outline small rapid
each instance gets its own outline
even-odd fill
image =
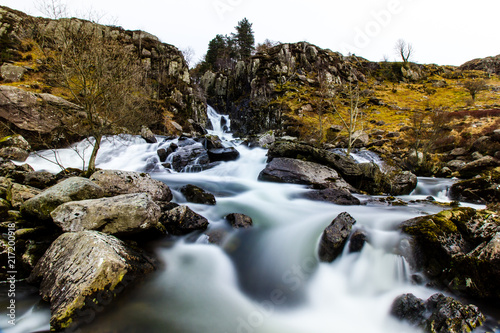
[[[301,194],[308,190],[304,186],[263,182],[257,180],[260,171],[265,168],[267,150],[259,148],[251,149],[239,143],[230,132],[230,120],[209,107],[208,114],[213,129],[208,133],[220,136],[226,146],[234,146],[240,154],[239,160],[221,163],[210,169],[194,173],[173,171],[163,167],[157,159],[157,151],[179,141],[158,137],[158,143],[149,144],[137,136],[106,137],[97,157],[97,167],[105,169],[117,169],[144,172],[148,165],[154,164],[152,176],[170,186],[174,193],[174,201],[187,205],[210,221],[208,232],[225,229],[229,233],[221,247],[209,243],[205,233],[176,238],[167,238],[155,246],[166,267],[152,276],[143,284],[123,297],[109,310],[81,332],[114,331],[178,333],[276,333],[280,332],[297,333],[360,333],[411,333],[420,331],[392,318],[388,312],[394,299],[404,293],[412,293],[421,298],[428,297],[436,291],[411,282],[413,273],[405,259],[410,246],[398,230],[398,225],[405,220],[425,214],[437,212],[443,208],[425,203],[414,203],[402,208],[370,203],[359,206],[344,206],[302,199]],[[368,235],[368,242],[359,253],[344,252],[334,263],[319,263],[316,253],[322,232],[339,213],[348,211],[356,220],[355,229],[363,229]],[[69,148],[32,154],[26,162],[37,170],[60,171],[62,167],[82,167],[91,147],[87,140]],[[447,201],[446,190],[451,184],[449,180],[421,178],[415,192],[404,199],[416,199],[434,195],[436,200]],[[188,203],[177,189],[186,184],[193,184],[215,194],[217,201],[215,206]],[[253,218],[254,228],[247,230],[229,230],[225,218],[229,213],[243,213]],[[367,201],[367,196],[359,196],[362,201]],[[19,332],[10,328],[9,333]]]

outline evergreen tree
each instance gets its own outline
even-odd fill
[[[208,69],[215,69],[216,67],[217,60],[225,53],[226,43],[225,37],[219,34],[216,37],[209,42],[207,53],[205,57],[205,62],[207,65]]]
[[[235,27],[236,31],[236,34],[232,34],[238,48],[238,54],[240,59],[245,59],[251,56],[252,52],[255,48],[255,42],[254,33],[252,29],[252,24],[245,17],[243,20],[239,21],[237,26]]]

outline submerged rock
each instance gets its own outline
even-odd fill
[[[168,201],[172,200],[172,194],[168,186],[159,180],[152,179],[149,174],[143,173],[125,171],[115,170],[101,170],[94,173],[89,179],[96,184],[103,188],[107,195],[113,196],[116,195],[138,193],[149,193],[154,201]]]
[[[324,262],[331,262],[337,258],[341,254],[351,232],[352,228],[356,221],[351,215],[346,212],[343,212],[337,216],[325,230],[322,235],[319,246],[319,259]]]
[[[81,177],[71,177],[49,188],[32,198],[23,203],[21,207],[21,211],[25,216],[37,218],[41,220],[50,220],[51,218],[50,213],[61,204],[72,201],[100,198],[104,196],[104,192],[102,188],[88,179]]]
[[[242,228],[250,228],[253,226],[253,222],[252,218],[246,215],[237,213],[230,213],[232,214],[228,214],[225,218],[230,224],[233,228],[237,229]]]
[[[31,283],[40,283],[40,293],[44,300],[50,302],[51,308],[51,316],[50,323],[52,331],[61,331],[78,327],[79,321],[94,315],[105,305],[109,304],[122,290],[137,279],[155,270],[157,266],[157,262],[138,249],[133,249],[115,237],[94,231],[84,231],[76,233],[66,233],[57,238],[36,265],[28,280]]]
[[[412,258],[408,258],[414,270],[423,271],[434,284],[443,288],[448,288],[458,294],[478,298],[500,298],[500,249],[500,216],[485,210],[475,210],[471,208],[457,208],[433,215],[419,217],[403,222],[401,226],[403,232],[411,236],[414,254]]]
[[[95,230],[106,234],[119,235],[126,235],[147,232],[164,233],[164,228],[159,221],[161,213],[160,208],[152,199],[150,195],[145,193],[138,193],[115,196],[116,197],[71,202],[58,206],[51,214],[54,222],[66,232],[75,232],[87,230]]]
[[[214,205],[216,204],[215,196],[211,193],[207,192],[201,188],[192,184],[188,184],[180,188],[180,192],[185,196],[187,201],[189,202],[201,204]]]
[[[182,205],[167,211],[164,211],[161,218],[161,221],[169,233],[173,235],[185,235],[194,231],[201,230],[205,230],[208,226],[208,220],[204,217],[192,211],[189,207]]]
[[[398,297],[393,303],[391,309],[391,314],[397,318],[406,321],[415,326],[422,328],[425,332],[434,333],[467,333],[482,325],[485,321],[485,317],[475,305],[465,305],[451,297],[447,297],[439,293],[433,295],[425,302],[412,294],[405,294]]]
[[[303,196],[306,198],[312,200],[329,202],[340,205],[359,205],[361,204],[360,200],[352,195],[347,189],[342,189],[329,188],[327,189],[319,190],[308,192]]]

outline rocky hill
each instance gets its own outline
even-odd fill
[[[128,31],[120,27],[99,25],[81,19],[66,19],[54,20],[30,16],[0,5],[0,85],[0,115],[3,125],[0,131],[4,135],[15,133],[22,134],[31,141],[34,148],[60,146],[77,139],[68,128],[86,115],[82,111],[77,99],[60,81],[55,74],[55,61],[62,51],[64,39],[57,36],[62,27],[71,25],[89,29],[119,44],[121,49],[128,50],[141,65],[141,71],[145,73],[144,83],[147,88],[147,95],[143,95],[144,104],[142,112],[149,115],[131,125],[118,128],[112,131],[119,132],[136,132],[141,125],[148,125],[157,133],[173,134],[192,131],[192,127],[188,119],[204,124],[206,120],[206,103],[203,96],[191,80],[188,67],[182,53],[174,46],[160,42],[157,37],[142,31]],[[64,117],[60,111],[64,109]],[[52,33],[53,39],[48,38]]]

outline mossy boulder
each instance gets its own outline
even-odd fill
[[[449,197],[454,200],[475,203],[479,204],[496,203],[500,202],[500,168],[498,167],[490,171],[483,173],[478,177],[472,179],[464,180],[454,183],[449,190]]]
[[[500,298],[500,286],[498,282],[500,278],[500,216],[486,210],[475,210],[471,208],[457,208],[452,210],[444,211],[434,215],[419,217],[403,222],[401,226],[402,231],[410,236],[414,244],[414,254],[410,260],[415,270],[422,270],[433,283],[442,288],[447,288],[456,293],[470,297],[485,298]]]
[[[28,282],[40,285],[40,293],[44,300],[50,302],[51,310],[51,317],[50,322],[52,331],[60,331],[77,328],[81,319],[88,318],[89,314],[95,315],[102,306],[106,305],[126,287],[139,278],[155,270],[157,266],[157,262],[141,250],[133,248],[113,236],[107,235],[94,231],[83,231],[76,233],[66,233],[57,238],[39,261],[30,276]]]
[[[22,214],[28,218],[36,218],[42,220],[51,220],[50,213],[60,205],[72,201],[91,199],[95,199],[103,197],[105,193],[101,187],[88,179],[81,177],[71,177],[49,188],[23,203],[21,207]]]

